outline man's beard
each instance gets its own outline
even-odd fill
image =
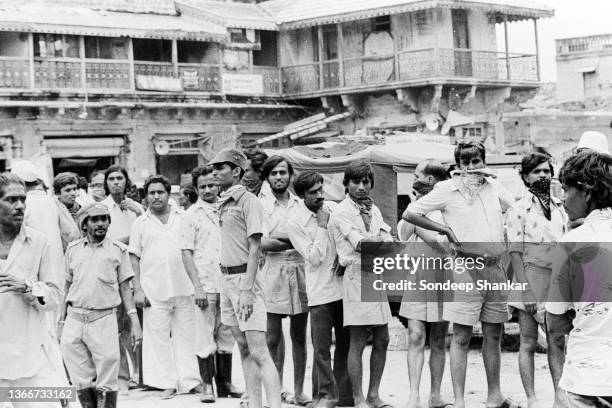
[[[288,188],[288,184],[284,186],[281,188],[276,188],[271,184],[270,183],[270,187],[273,192],[278,194],[282,194],[286,192]]]
[[[4,218],[0,220],[0,228],[2,229],[3,235],[12,237],[17,235],[22,225],[22,221],[16,221],[11,218]]]

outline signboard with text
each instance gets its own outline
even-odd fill
[[[262,75],[252,74],[222,74],[222,85],[223,93],[227,94],[242,95],[263,95],[263,79]]]

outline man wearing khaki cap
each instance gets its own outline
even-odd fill
[[[221,234],[221,269],[223,276],[221,284],[221,307],[222,323],[230,327],[240,350],[249,399],[249,408],[262,408],[261,383],[263,381],[269,408],[281,408],[280,396],[281,392],[278,373],[268,350],[266,340],[267,319],[263,294],[256,278],[263,228],[263,208],[256,196],[248,192],[240,182],[243,175],[247,160],[243,153],[236,149],[222,149],[209,164],[213,166],[213,182],[219,186],[221,193],[218,202],[219,221]]]
[[[129,282],[134,275],[132,270],[126,245],[107,237],[107,231],[111,221],[108,208],[104,204],[96,203],[83,208],[78,214],[79,225],[87,236],[70,244],[66,253],[66,282],[65,286],[66,300],[62,306],[60,325],[61,337],[61,348],[65,363],[83,408],[115,408],[117,399],[119,366],[119,345],[116,309],[122,304],[132,321],[132,339],[134,346],[141,341],[142,335]]]

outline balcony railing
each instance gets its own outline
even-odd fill
[[[291,95],[340,88],[350,88],[368,85],[386,84],[426,78],[471,78],[479,80],[526,82],[538,82],[537,59],[535,55],[517,54],[509,54],[494,52],[463,49],[430,49],[405,51],[395,54],[344,59],[341,64],[338,60],[305,64],[281,68],[283,86],[282,93]],[[340,76],[340,66],[344,67]]]
[[[263,81],[264,94],[269,95],[269,94],[276,95],[280,94],[281,88],[281,81],[279,68],[271,66],[253,66],[253,74],[262,75]]]
[[[91,90],[114,89],[118,90],[125,89],[130,89],[130,62],[101,60],[92,61],[88,60],[86,63],[86,73],[87,89]]]
[[[8,57],[2,57],[0,60],[0,88],[26,88],[30,87],[29,61],[25,59]]]
[[[598,52],[606,50],[612,51],[612,34],[602,35],[564,39],[556,40],[556,48],[558,56],[591,52]]]

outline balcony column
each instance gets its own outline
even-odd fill
[[[135,78],[135,72],[134,55],[133,42],[132,38],[128,38],[128,44],[127,42],[128,48],[129,70],[129,77],[130,87],[131,91],[136,89]]]
[[[541,82],[540,54],[538,30],[537,19],[533,17],[534,29],[535,42],[536,54],[536,60],[537,80]]]
[[[79,50],[81,65],[81,88],[85,90],[86,94],[87,92],[87,73],[85,49],[85,43],[84,36],[79,36]]]
[[[324,89],[323,63],[323,49],[324,45],[323,38],[323,26],[317,26],[318,53],[319,71],[319,89],[322,90]]]
[[[506,63],[507,75],[507,79],[510,80],[511,78],[511,71],[509,55],[509,48],[508,31],[508,27],[507,25],[508,21],[507,14],[504,14],[503,18],[504,28],[505,51]]]
[[[172,43],[172,54],[171,59],[172,57],[173,70],[175,77],[178,78],[179,76],[178,61],[178,57],[177,40],[173,39],[171,45]]]
[[[28,35],[28,57],[29,79],[29,88],[35,88],[35,74],[34,51],[34,34],[30,32]]]
[[[438,14],[438,8],[432,9],[433,13],[433,23],[434,41],[433,56],[434,60],[435,72],[436,76],[439,76],[441,72],[441,64],[439,52],[438,48],[439,46],[439,40],[438,31],[439,27]]]
[[[344,62],[343,47],[344,43],[343,38],[343,28],[342,23],[337,23],[337,45],[338,65],[339,87],[345,87],[344,72]]]

